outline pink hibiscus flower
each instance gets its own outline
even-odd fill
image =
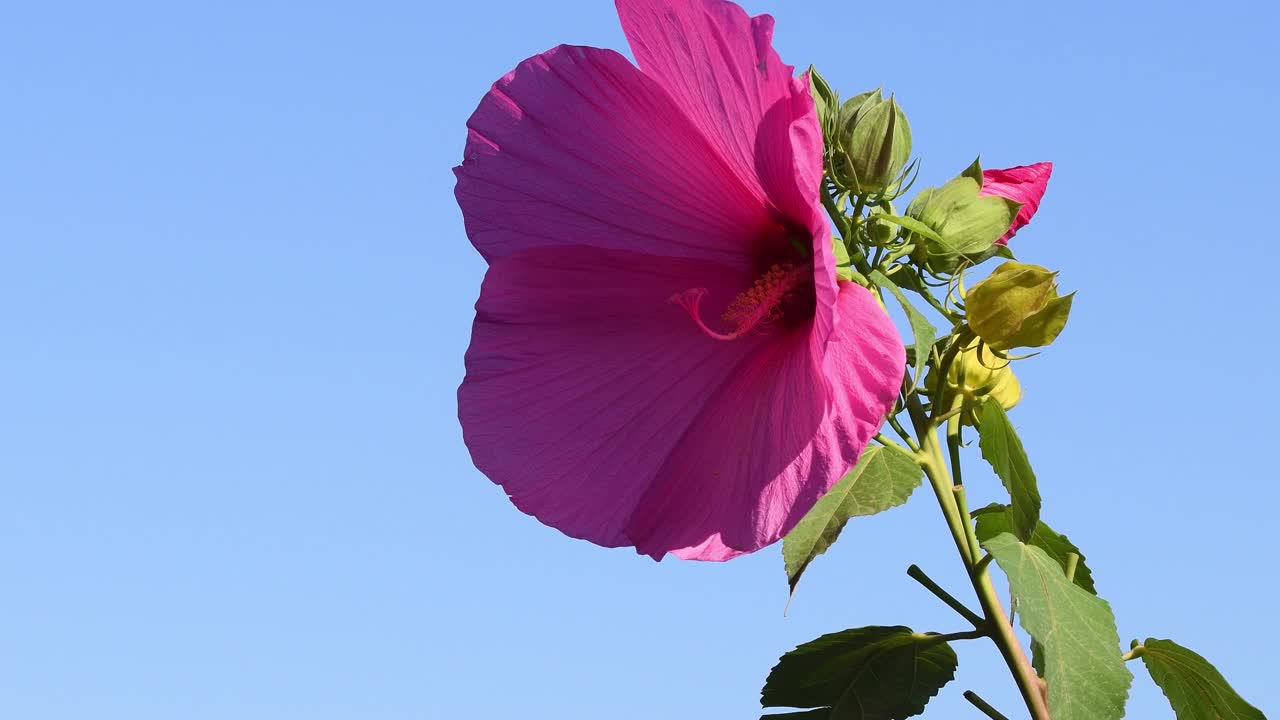
[[[996,244],[1005,244],[1019,229],[1028,224],[1037,211],[1041,200],[1046,191],[1053,167],[1051,162],[1042,162],[1027,166],[1018,166],[1005,169],[992,169],[983,171],[983,187],[980,195],[1004,197],[1023,204],[1008,232],[998,240]]]
[[[689,559],[724,560],[777,541],[852,466],[891,408],[901,384],[905,352],[894,326],[867,289],[836,280],[829,228],[819,202],[823,142],[807,78],[796,78],[771,47],[773,18],[755,17],[725,0],[618,0],[617,9],[640,69],[614,51],[564,45],[524,61],[494,85],[472,116],[456,189],[469,237],[490,266],[482,286],[458,405],[464,437],[477,468],[503,487],[518,508],[569,535],[609,547],[630,546],[658,560],[667,552]]]

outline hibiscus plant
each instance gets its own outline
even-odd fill
[[[1033,218],[1050,179],[1051,163],[987,170],[977,161],[941,186],[917,189],[910,125],[897,99],[877,89],[843,98],[814,70],[798,76],[772,49],[773,18],[754,17],[727,0],[616,0],[636,64],[611,50],[563,45],[526,60],[494,84],[471,118],[456,190],[470,240],[489,264],[479,298],[458,408],[464,437],[477,467],[505,490],[516,507],[570,536],[660,558],[725,561],[780,541],[790,590],[851,519],[899,506],[923,483],[932,489],[977,603],[966,603],[913,565],[907,573],[957,614],[963,629],[940,633],[903,626],[865,626],[825,635],[784,654],[762,687],[763,707],[790,709],[772,717],[891,719],[917,715],[954,676],[961,641],[994,642],[1034,719],[1105,720],[1122,717],[1132,678],[1127,662],[1141,660],[1180,718],[1261,718],[1202,656],[1169,640],[1149,639],[1122,649],[1113,616],[1080,549],[1043,521],[1037,477],[1009,414],[1022,397],[1013,365],[1056,340],[1068,321],[1074,295],[1059,292],[1057,272],[1016,260],[1007,242]],[[962,448],[972,444],[1002,482],[1009,501],[970,509],[962,473]],[[1006,610],[992,581],[997,569],[1005,575],[1013,600]],[[978,695],[965,691],[977,714],[1006,718]],[[1014,630],[1016,621],[1031,638],[1027,647]]]

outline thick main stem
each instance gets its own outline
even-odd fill
[[[1026,656],[1000,601],[985,566],[978,568],[979,559],[973,551],[970,538],[972,525],[969,517],[961,517],[961,510],[935,429],[925,416],[917,398],[913,397],[908,401],[908,410],[916,427],[921,447],[921,464],[934,490],[960,556],[979,599],[989,635],[1000,651],[1017,684],[1033,720],[1050,720],[1042,683]]]

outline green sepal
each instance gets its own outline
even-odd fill
[[[935,232],[939,239],[923,238],[927,263],[936,272],[954,272],[963,262],[973,263],[975,258],[984,257],[1012,224],[1021,204],[999,196],[980,196],[982,181],[963,174],[938,188],[928,188],[916,196],[908,206],[906,215],[919,221]]]
[[[989,276],[972,287],[965,296],[967,320],[974,333],[993,349],[1002,351],[1017,347],[1042,347],[1053,342],[1065,326],[1071,310],[1074,294],[1059,297],[1056,280],[1057,274],[1040,266],[1015,262],[1007,262],[999,266]]]
[[[760,698],[763,707],[813,708],[825,710],[830,714],[792,715],[807,718],[829,717],[833,720],[891,720],[919,715],[933,696],[954,677],[958,662],[955,652],[946,642],[903,626],[868,626],[825,635],[802,645],[782,656],[768,676]]]
[[[1069,317],[1075,293],[1073,292],[1065,296],[1057,297],[1048,301],[1042,309],[1026,319],[1019,331],[1009,338],[1007,348],[993,346],[993,348],[999,350],[1017,347],[1043,347],[1053,342],[1065,327]]]
[[[838,95],[813,66],[809,66],[809,74],[811,90],[824,136],[829,139],[834,131],[840,111],[840,105]]]
[[[853,96],[841,104],[838,116],[838,125],[837,129],[841,138],[850,138],[854,126],[865,109],[873,106],[884,101],[880,89],[876,89]]]

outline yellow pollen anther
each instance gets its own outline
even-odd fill
[[[736,339],[754,330],[763,329],[780,319],[783,313],[782,304],[793,290],[812,280],[812,270],[805,268],[798,269],[788,262],[774,265],[754,282],[752,286],[740,294],[731,302],[720,318],[734,329],[729,333],[719,333],[706,326],[700,317],[699,306],[707,291],[703,288],[695,288],[675,295],[670,299],[685,309],[698,327],[706,334],[714,339],[725,340]]]

